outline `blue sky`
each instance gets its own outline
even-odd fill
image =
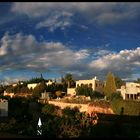
[[[140,7],[140,3],[136,2],[131,3],[119,2],[83,2],[79,3],[73,2],[68,3],[66,2],[59,3],[53,2],[46,2],[40,3],[30,2],[22,3],[0,3],[0,78],[1,82],[15,82],[19,80],[27,80],[33,77],[38,77],[42,73],[45,79],[59,79],[67,73],[72,73],[75,79],[87,79],[96,76],[100,79],[105,80],[106,74],[110,71],[124,79],[134,80],[140,77]]]

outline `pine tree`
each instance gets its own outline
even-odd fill
[[[112,94],[116,92],[116,87],[114,75],[110,72],[107,74],[106,83],[104,89],[104,94],[106,95],[107,99],[111,97]]]

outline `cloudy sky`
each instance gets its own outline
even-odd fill
[[[140,75],[140,3],[136,2],[131,3],[119,2],[96,2],[90,3],[83,2],[79,3],[61,3],[52,2],[40,3],[32,3],[34,2],[26,3],[0,3],[0,81],[6,81],[10,82],[29,79],[33,77],[39,77],[42,72],[44,78],[59,79],[63,74],[63,76],[67,73],[72,73],[75,79],[86,79],[94,77],[95,75],[100,79],[104,80],[108,71],[110,71],[124,79],[137,79]]]

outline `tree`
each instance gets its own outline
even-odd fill
[[[10,85],[10,86],[7,87],[6,90],[7,93],[13,93],[14,91],[14,87]]]
[[[39,98],[41,95],[41,93],[45,91],[46,87],[46,85],[44,81],[42,82],[35,87],[33,91],[33,95],[35,98]]]
[[[66,74],[65,79],[68,86],[69,89],[71,86],[71,84],[73,80],[72,74]]]
[[[20,90],[21,93],[30,93],[30,91],[28,87],[27,86],[23,86]]]
[[[76,95],[83,95],[92,97],[93,95],[93,89],[92,88],[87,86],[88,85],[82,85],[84,86],[79,86],[75,89],[76,93]]]
[[[62,110],[62,114],[67,117],[75,117],[76,113],[80,111],[79,110],[76,106],[75,108],[66,107]]]
[[[138,79],[135,81],[133,82],[137,83],[140,83],[140,78],[136,78]]]
[[[47,104],[43,107],[42,108],[42,113],[46,115],[51,114],[49,115],[54,115],[56,112],[56,106],[52,104]]]
[[[120,77],[116,76],[115,75],[115,80],[116,86],[119,90],[120,89],[122,85],[126,84],[125,83]]]
[[[106,83],[104,89],[104,93],[106,96],[108,100],[110,98],[112,94],[116,92],[116,87],[114,75],[110,72],[107,74]]]
[[[0,94],[4,93],[4,91],[5,89],[3,85],[0,85]]]
[[[57,97],[61,97],[62,96],[62,92],[60,91],[56,91],[55,93]]]

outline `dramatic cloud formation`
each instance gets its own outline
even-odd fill
[[[20,14],[24,14],[32,18],[35,18],[48,15],[50,12],[55,11],[59,11],[59,12],[63,11],[67,10],[65,11],[79,12],[89,19],[95,21],[100,24],[116,23],[123,20],[123,21],[127,19],[132,19],[140,15],[139,13],[140,11],[140,5],[137,3],[126,3],[120,2],[122,3],[114,2],[109,3],[107,2],[98,2],[88,3],[84,2],[76,3],[78,2],[64,3],[50,2],[44,3],[14,3],[12,9],[10,9],[14,12],[18,12]]]
[[[67,67],[74,67],[84,59],[85,59],[89,56],[88,51],[84,49],[85,50],[74,51],[70,50],[70,49],[59,42],[38,42],[33,35],[28,35],[26,36],[20,33],[19,33],[15,35],[10,35],[7,33],[5,33],[1,40],[0,54],[0,58],[1,70],[5,70],[6,68],[15,69],[30,69],[34,71],[39,70],[43,71],[42,70],[46,71],[50,69],[53,71],[53,67],[57,67],[59,66],[60,71],[62,68],[67,69]]]
[[[105,75],[108,71],[111,71],[120,74],[125,75],[125,73],[130,73],[131,74],[135,68],[139,68],[140,66],[140,49],[139,47],[133,50],[123,50],[118,53],[114,53],[110,51],[106,50],[99,50],[93,53],[91,53],[86,49],[81,49],[77,51],[74,51],[68,48],[69,47],[64,45],[60,42],[38,42],[33,35],[24,35],[20,33],[19,33],[15,35],[9,35],[9,33],[5,33],[0,42],[1,43],[0,52],[0,57],[1,71],[8,70],[6,69],[17,70],[23,70],[42,71],[46,71],[57,72],[61,73],[66,71],[72,73],[78,77],[86,77],[84,76],[89,77],[92,75],[97,75],[101,73]],[[92,55],[93,56],[97,56],[92,61],[91,59]]]
[[[67,3],[63,2],[37,2],[39,3],[31,2],[26,2],[24,3],[16,2],[14,3],[8,3],[0,4],[1,11],[0,14],[0,23],[1,27],[0,32],[0,80],[4,79],[8,81],[19,79],[23,79],[23,77],[29,78],[37,76],[41,73],[47,78],[58,78],[67,73],[71,73],[78,79],[85,79],[94,77],[95,75],[100,78],[104,79],[109,70],[122,78],[127,79],[139,77],[140,59],[140,48],[138,47],[140,42],[139,38],[140,34],[140,28],[139,24],[140,20],[140,4],[136,2],[131,3],[127,2],[86,2],[71,2]]]
[[[139,59],[140,61],[140,47],[135,48],[137,49],[129,50],[123,50],[118,53],[114,53],[103,56],[96,60],[94,60],[88,65],[92,68],[100,71],[110,71],[119,72],[123,74],[121,75],[131,73],[133,71],[137,68],[139,68],[140,66]]]

